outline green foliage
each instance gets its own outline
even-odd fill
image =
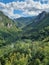
[[[1,12],[0,13],[0,65],[49,65],[49,26],[47,25],[49,25],[48,21],[49,23],[49,19],[48,14],[46,18],[41,21],[43,22],[37,23],[38,25],[37,24],[35,28],[35,26],[31,27],[33,26],[29,24],[28,26],[27,24],[28,28],[25,28],[21,30],[21,29],[17,27],[13,21],[13,20],[10,19]]]
[[[11,45],[7,45],[5,47],[3,47],[0,49],[0,59],[3,59],[1,61],[1,63],[4,62],[4,65],[32,65],[33,64],[33,65],[48,65],[49,64],[49,43],[48,42],[40,42],[40,41],[32,42],[30,39],[31,43],[30,42],[25,42],[25,41],[18,41],[15,44],[13,44],[13,47],[12,44]],[[43,45],[42,45],[43,44]],[[2,52],[1,51],[2,51]],[[1,65],[2,65],[2,64]]]

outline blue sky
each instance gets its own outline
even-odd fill
[[[24,1],[26,0],[0,0],[0,2],[7,3],[15,1],[16,2],[17,1],[21,1],[19,2]],[[48,0],[34,0],[35,2],[40,1],[42,3],[48,3]],[[28,1],[29,1],[30,0],[28,0]]]
[[[7,3],[15,1],[16,3],[16,1],[20,1],[20,2],[25,0],[0,0],[0,2]]]
[[[16,13],[21,15],[23,11],[19,10],[14,10],[14,14],[16,14]]]
[[[43,11],[47,11],[48,13],[49,9],[49,0],[0,0],[0,10],[2,11],[11,18],[11,17],[14,18],[22,17],[31,16],[35,16],[42,12]]]

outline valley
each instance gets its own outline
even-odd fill
[[[9,17],[5,15],[1,10],[0,13],[0,65],[49,65],[49,13],[48,13],[44,11],[37,16],[35,17],[24,17],[26,18],[22,17],[18,18],[19,19],[14,19],[14,20],[9,18]]]

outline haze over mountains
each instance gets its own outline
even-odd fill
[[[38,37],[38,35],[41,39],[42,37],[39,36],[42,36],[43,35],[43,39],[44,38],[45,38],[43,34],[41,34],[40,35],[41,32],[39,32],[43,30],[44,32],[43,31],[42,33],[46,34],[46,32],[48,33],[46,30],[45,32],[45,30],[46,26],[48,29],[49,25],[49,13],[48,13],[44,11],[38,15],[32,22],[33,23],[31,23],[23,28],[22,28],[24,32],[25,33],[23,34],[25,38],[25,35],[28,39],[29,38],[35,39],[33,38],[34,36],[36,40],[36,37],[39,41]]]
[[[36,65],[49,65],[49,13],[48,13],[44,11],[37,16],[33,17],[24,17],[26,18],[22,17],[17,19],[11,19],[7,16],[1,11],[0,12],[0,65],[33,65],[31,64]]]
[[[0,0],[0,65],[49,65],[49,0]]]
[[[49,13],[48,13],[44,11],[38,15],[32,22],[32,23],[28,25],[29,26],[29,25],[32,26],[32,27],[37,28],[37,27],[40,28],[40,27],[43,27],[45,25],[46,26],[46,25],[49,25],[48,19],[49,19]],[[41,26],[40,26],[41,25]],[[38,26],[39,26],[39,27]]]
[[[39,31],[43,29],[44,31],[44,28],[49,26],[49,13],[48,13],[44,11],[37,16],[33,17],[23,17],[16,19],[12,20],[5,15],[4,16],[3,12],[0,11],[0,24],[2,28],[2,26],[8,28],[10,29],[8,30],[12,29],[14,33],[18,32],[14,29],[16,28],[18,31],[19,29],[23,31],[20,32],[20,35],[21,33],[20,38],[22,37],[23,39],[24,37],[29,38],[35,38],[32,36],[36,35],[34,33],[38,33],[40,36]],[[12,32],[12,31],[11,30],[11,32]],[[37,31],[38,31],[39,32],[37,32]],[[19,34],[18,33],[18,35],[19,35]]]
[[[15,19],[14,20],[18,27],[23,27],[29,24],[33,21],[33,18],[34,20],[36,16],[31,16],[33,17],[22,17]]]

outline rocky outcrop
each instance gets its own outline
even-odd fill
[[[12,26],[12,24],[8,23],[7,26],[9,28],[13,27]]]
[[[36,22],[40,21],[46,17],[47,12],[44,11],[38,15],[35,20],[35,22]]]

